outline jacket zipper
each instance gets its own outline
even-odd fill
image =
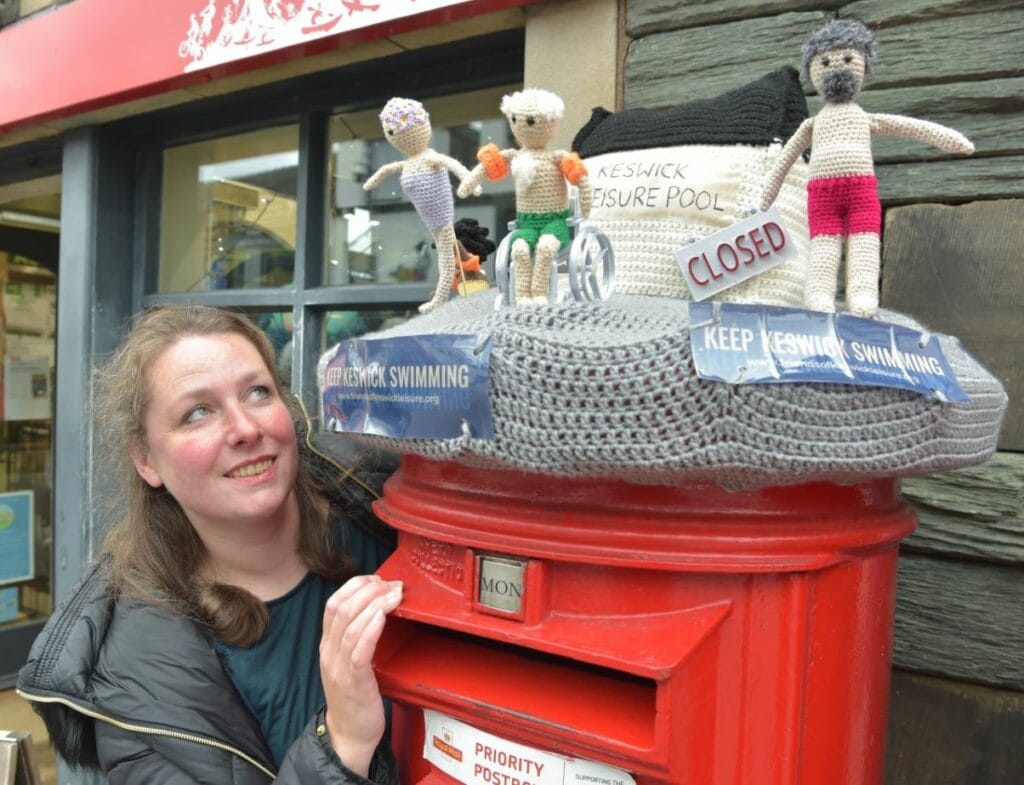
[[[102,721],[124,730],[163,736],[187,741],[212,747],[234,754],[258,769],[264,773],[273,780],[277,775],[249,755],[237,748],[227,744],[180,731],[176,731],[123,722],[90,709],[85,708],[67,699],[55,697],[34,695],[25,692],[20,689],[16,689],[16,694],[26,700],[42,703],[59,703],[93,719]]]

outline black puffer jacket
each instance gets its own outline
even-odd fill
[[[108,558],[95,564],[50,620],[33,645],[28,661],[18,675],[17,690],[41,713],[57,751],[70,765],[105,770],[110,785],[159,782],[163,785],[315,785],[366,785],[369,781],[346,768],[331,748],[321,709],[290,748],[278,773],[259,727],[223,669],[208,637],[199,626],[175,611],[174,606],[153,607],[111,596]],[[347,496],[343,508],[366,514],[346,517],[346,546],[361,569],[374,570],[391,549],[390,533],[367,512],[369,500]],[[380,785],[396,785],[398,778],[394,757],[383,741],[372,762],[369,780]]]
[[[18,693],[39,705],[59,754],[72,765],[100,766],[111,784],[160,782],[172,785],[265,785],[269,782],[347,785],[368,781],[346,769],[334,753],[323,725],[323,712],[313,719],[290,749],[275,780],[274,764],[259,727],[228,679],[209,641],[194,623],[168,609],[112,600],[109,593],[106,561],[96,564],[38,639],[18,680]],[[386,745],[381,745],[371,770],[371,780],[386,785],[397,782],[395,766]]]

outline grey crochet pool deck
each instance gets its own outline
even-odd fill
[[[571,476],[607,476],[643,483],[709,481],[731,489],[819,481],[848,482],[931,473],[981,463],[994,452],[1007,397],[1001,384],[950,337],[938,336],[950,365],[970,401],[946,404],[905,390],[821,383],[734,385],[700,379],[694,369],[688,330],[688,304],[678,299],[615,294],[607,302],[494,310],[494,290],[452,301],[436,311],[369,337],[379,338],[437,333],[471,333],[492,338],[489,390],[495,438],[399,439],[375,436],[344,437],[396,452],[477,465]],[[879,319],[923,331],[927,327],[893,311],[880,311]]]

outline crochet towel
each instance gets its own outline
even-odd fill
[[[675,253],[690,242],[706,236],[746,217],[757,208],[767,175],[783,144],[809,114],[795,69],[783,68],[719,97],[660,110],[634,109],[615,114],[599,107],[573,140],[573,148],[585,158],[595,194],[589,220],[609,237],[616,256],[616,290],[623,293],[677,296],[689,300],[690,292],[676,263]],[[809,248],[806,212],[807,166],[801,159],[790,171],[781,189],[777,204],[798,251],[796,258],[724,292],[712,299],[802,307]]]
[[[494,293],[485,292],[452,302],[436,311],[371,336],[376,338],[437,333],[473,333],[492,336],[489,388],[495,439],[405,440],[359,435],[359,441],[398,452],[467,463],[568,476],[606,476],[652,484],[707,480],[731,489],[822,480],[849,482],[946,470],[982,462],[994,451],[1006,399],[1002,386],[951,338],[939,338],[950,365],[971,401],[961,404],[945,404],[897,389],[806,383],[738,386],[703,380],[695,376],[688,333],[688,303],[669,298],[616,295],[599,305],[573,303],[541,308],[493,310]],[[883,310],[879,318],[920,330],[925,328],[905,316]],[[319,379],[322,390],[324,370],[333,350],[321,358]]]

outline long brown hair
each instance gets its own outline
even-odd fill
[[[116,520],[105,537],[104,550],[111,555],[114,589],[122,596],[148,603],[172,602],[207,627],[217,639],[233,645],[251,646],[262,637],[269,619],[264,603],[240,587],[214,583],[200,577],[207,551],[177,501],[164,487],[152,488],[138,475],[131,458],[132,449],[146,446],[144,419],[148,404],[147,370],[152,362],[176,342],[189,335],[233,334],[242,336],[254,346],[273,376],[276,390],[297,420],[302,416],[296,402],[283,393],[271,344],[262,331],[244,315],[217,308],[189,304],[148,309],[139,316],[124,342],[97,374],[97,424],[104,447],[103,455],[111,464],[109,477],[119,484],[113,497],[120,506]],[[295,487],[300,517],[298,553],[310,571],[337,582],[349,576],[349,561],[340,557],[329,523],[323,485],[300,459]]]

